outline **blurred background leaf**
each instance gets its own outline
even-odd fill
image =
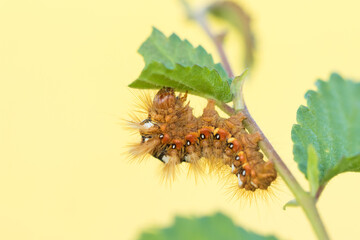
[[[233,1],[220,1],[222,2],[217,2],[209,6],[208,13],[227,22],[235,28],[243,40],[245,53],[240,53],[240,56],[244,56],[244,61],[243,59],[244,66],[240,66],[239,69],[246,68],[251,68],[254,62],[255,39],[253,32],[251,28],[251,19],[247,12],[239,4]]]
[[[273,236],[262,236],[252,232],[247,231],[240,227],[235,225],[231,219],[221,213],[217,213],[211,216],[192,218],[176,217],[173,225],[167,228],[150,230],[142,233],[138,240],[208,240],[244,240],[276,240],[277,238]]]

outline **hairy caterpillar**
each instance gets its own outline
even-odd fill
[[[276,178],[277,173],[272,162],[267,162],[263,160],[263,155],[259,150],[258,143],[261,139],[260,134],[249,134],[245,129],[242,123],[245,117],[241,112],[227,119],[221,118],[215,109],[215,102],[208,99],[208,103],[201,116],[197,118],[192,114],[192,109],[186,101],[187,94],[176,96],[173,88],[161,88],[152,101],[148,97],[145,101],[145,110],[148,117],[144,120],[138,120],[131,122],[132,127],[139,130],[141,137],[141,142],[132,146],[130,152],[133,157],[142,157],[148,153],[163,162],[165,166],[164,168],[167,174],[174,175],[176,165],[186,162],[192,165],[197,166],[203,164],[201,159],[204,159],[209,165],[221,168],[224,167],[237,177],[238,187],[252,192],[258,189],[267,189]]]

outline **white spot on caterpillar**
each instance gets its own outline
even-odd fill
[[[258,188],[257,184],[256,184],[252,181],[250,182],[251,184],[252,185],[256,188]]]
[[[231,169],[232,167],[232,172],[234,172],[235,168],[234,164],[232,164]]]
[[[240,174],[237,174],[238,179],[239,183],[239,187],[242,187],[243,183],[240,178]]]
[[[169,162],[170,158],[169,156],[165,155],[164,155],[161,160],[165,163],[165,164]]]
[[[146,142],[151,138],[144,138],[144,142]]]
[[[143,127],[147,129],[151,128],[151,127],[155,125],[151,122],[147,122],[145,123],[144,123]]]

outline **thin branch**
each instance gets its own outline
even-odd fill
[[[189,18],[193,18],[200,25],[211,40],[212,40],[216,47],[218,52],[221,59],[222,64],[224,67],[230,78],[234,78],[234,74],[233,73],[230,65],[225,53],[222,42],[223,36],[224,38],[223,33],[219,36],[213,33],[213,32],[210,28],[207,21],[206,20],[206,9],[202,9],[197,12],[194,12],[190,7],[186,0],[180,0],[182,3],[184,7]]]
[[[225,70],[230,78],[234,78],[234,75],[229,62],[226,56],[221,39],[221,38],[215,35],[211,30],[205,18],[205,10],[203,10],[194,16],[194,17],[196,21],[200,24],[208,36],[212,40],[216,47],[220,57]]]

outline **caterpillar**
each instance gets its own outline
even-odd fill
[[[215,101],[209,100],[201,116],[196,118],[193,114],[192,109],[187,101],[187,93],[176,96],[174,89],[165,87],[158,91],[153,100],[146,98],[145,103],[145,111],[147,114],[147,119],[141,120],[131,121],[132,127],[139,131],[141,138],[141,142],[133,145],[130,150],[130,154],[134,157],[142,157],[149,154],[164,163],[164,168],[166,173],[173,177],[176,166],[184,162],[200,167],[203,163],[204,159],[210,166],[217,168],[221,168],[225,167],[231,175],[237,178],[238,188],[253,192],[258,189],[266,190],[277,177],[277,173],[272,162],[263,160],[263,155],[259,150],[258,142],[262,139],[259,133],[251,134],[246,131],[243,125],[244,115],[240,112],[226,119],[220,117],[215,108]]]

